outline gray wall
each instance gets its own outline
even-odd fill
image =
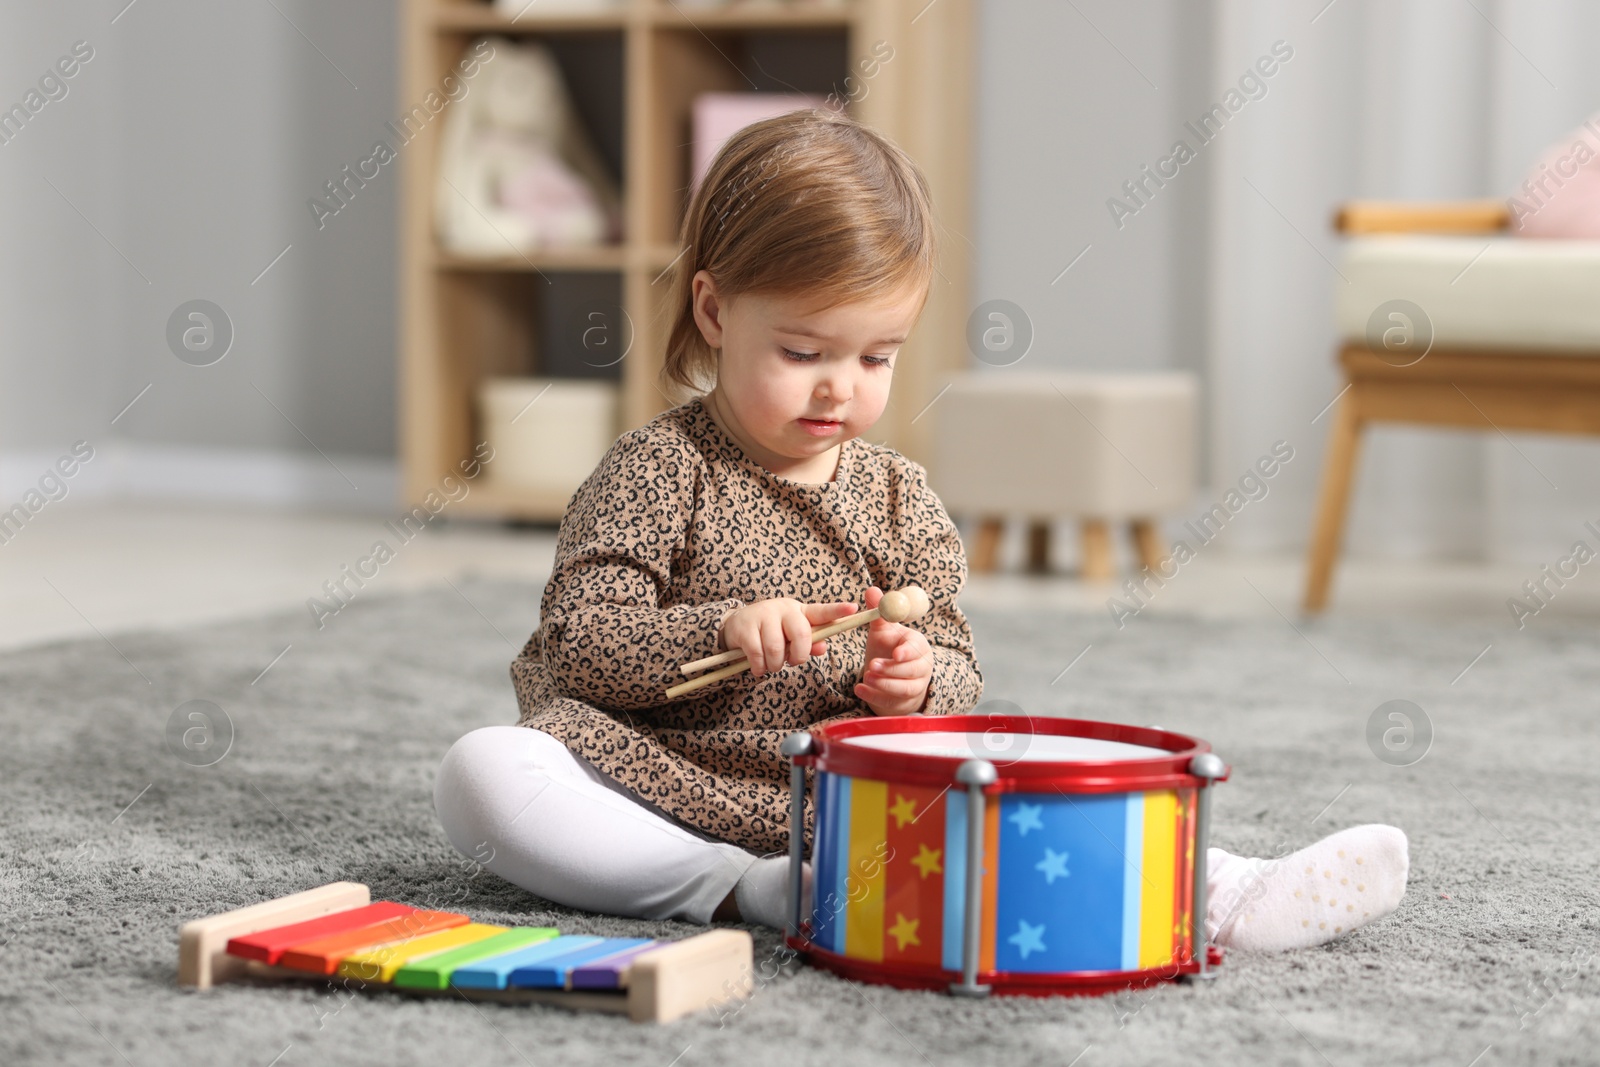
[[[1202,366],[1204,288],[1198,283],[1205,259],[1206,167],[1187,166],[1119,229],[1105,208],[1108,197],[1123,196],[1121,184],[1167,153],[1184,120],[1210,93],[1209,3],[1157,0],[1128,5],[1101,0],[1079,0],[1075,4],[999,3],[980,5],[975,243],[979,250],[973,300],[1008,298],[1028,311],[1036,331],[1030,364],[1098,369]],[[1087,246],[1090,250],[1064,275],[1060,274]]]
[[[344,165],[365,156],[396,111],[396,10],[381,0],[207,4],[140,0],[117,16],[122,3],[40,5],[9,0],[0,31],[0,101],[9,108],[78,39],[96,51],[60,100],[48,103],[0,153],[0,445],[11,456],[52,453],[74,440],[283,452],[317,458],[307,439],[331,456],[391,458],[395,450],[395,168],[387,167],[319,232],[305,202]],[[166,319],[178,305],[195,297],[214,301],[231,317],[236,336],[227,357],[207,368],[176,359],[165,343]],[[148,383],[153,387],[112,427],[109,420]],[[288,246],[289,250],[259,282],[256,277]]]

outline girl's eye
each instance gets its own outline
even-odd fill
[[[780,346],[785,358],[796,362],[809,363],[819,358],[819,353],[799,352]],[[864,356],[863,358],[869,365],[881,367],[890,365],[890,357],[882,356]]]

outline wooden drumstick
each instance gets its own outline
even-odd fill
[[[879,618],[892,622],[901,622],[920,617],[929,610],[930,604],[926,593],[917,586],[911,585],[901,589],[883,593],[878,607],[855,613],[813,630],[811,637],[813,642],[820,641],[871,622]],[[731,665],[666,689],[668,700],[750,669],[750,663],[742,650],[734,649],[683,665],[680,669],[684,674],[723,663]]]
[[[902,610],[897,603],[885,605],[886,598],[899,595],[894,591],[885,594],[878,608],[855,613],[818,628],[812,633],[813,640],[823,640],[828,637],[863,624],[881,616],[889,621],[903,621],[907,618],[920,617],[928,608],[926,595],[919,587],[909,586],[898,592],[920,599],[913,602],[912,607],[919,603],[921,607],[906,614],[898,614]],[[686,675],[704,669],[746,658],[741,649],[732,649],[709,657],[683,664],[679,670]]]

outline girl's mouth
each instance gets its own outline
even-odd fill
[[[826,436],[837,432],[843,423],[836,421],[824,421],[802,418],[798,420],[809,433],[818,436]]]

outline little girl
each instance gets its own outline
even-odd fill
[[[692,198],[684,224],[662,383],[695,397],[617,439],[568,504],[536,630],[511,667],[521,722],[467,733],[446,754],[435,784],[435,808],[452,845],[535,895],[571,907],[626,916],[785,925],[790,767],[779,746],[790,732],[865,715],[947,715],[971,711],[985,688],[969,625],[956,601],[967,575],[961,540],[918,463],[863,438],[884,412],[899,349],[919,317],[935,274],[933,209],[923,175],[899,148],[849,117],[801,110],[743,128],[723,146]],[[1393,827],[1355,827],[1274,862],[1209,851],[1209,926],[1218,943],[1277,949],[1323,941],[1393,911],[1406,883],[1406,838]],[[927,592],[931,610],[906,625],[880,621],[816,642],[812,631],[911,583]],[[678,666],[732,648],[744,652],[752,669],[670,701],[663,690],[684,680]],[[815,812],[807,791],[808,845]],[[802,877],[809,908],[811,864]]]

